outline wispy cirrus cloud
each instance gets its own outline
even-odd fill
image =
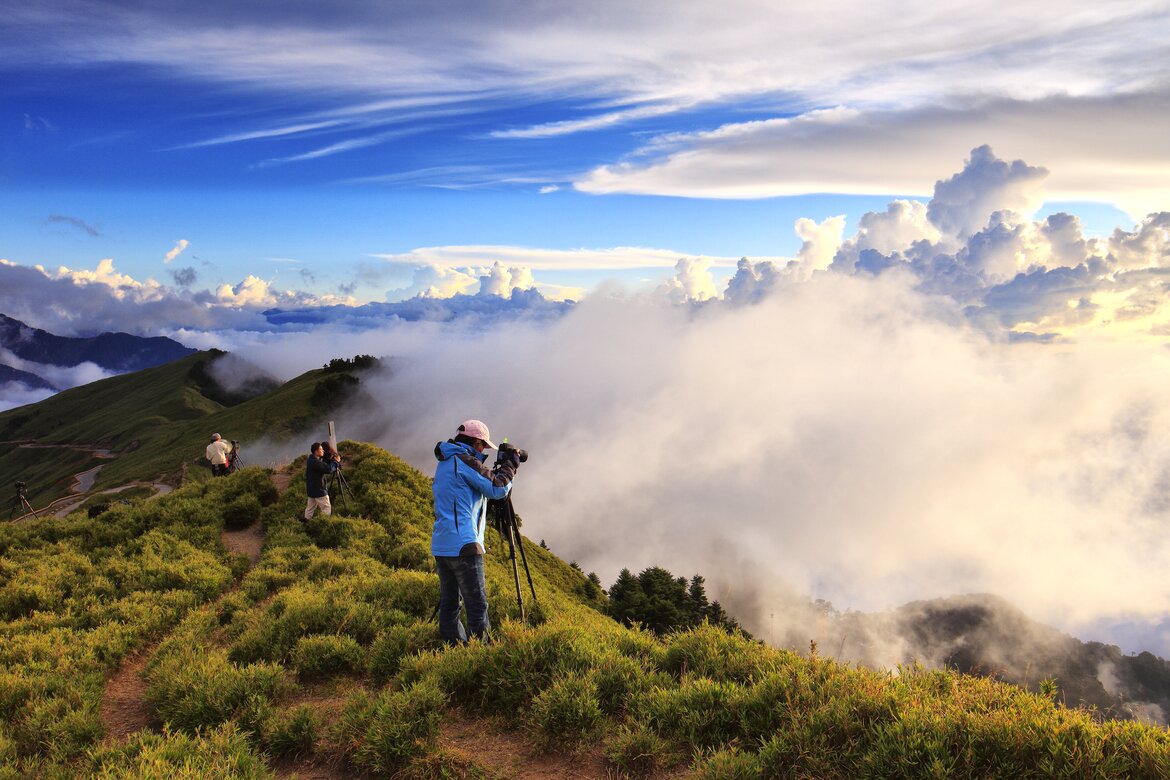
[[[673,268],[686,253],[657,248],[626,247],[562,250],[527,247],[488,245],[420,247],[404,253],[372,255],[392,264],[452,268],[489,266],[494,262],[540,270],[590,269],[595,270],[618,270],[634,268]],[[734,267],[739,257],[710,258],[715,266]]]
[[[598,167],[579,179],[575,186],[584,192],[658,194],[722,198],[758,198],[828,191],[857,194],[928,193],[936,175],[973,146],[988,144],[1004,154],[1037,162],[1052,171],[1045,188],[1052,199],[1110,202],[1139,217],[1168,206],[1165,182],[1170,175],[1170,90],[1136,95],[1085,98],[1055,97],[1033,102],[996,100],[969,106],[924,108],[907,111],[822,110],[797,117],[727,125],[711,131],[656,138],[632,161]],[[1111,117],[1107,127],[1102,127],[1101,116]]]
[[[56,214],[50,216],[45,220],[49,223],[62,224],[70,225],[84,232],[93,237],[97,237],[101,235],[99,229],[89,224],[85,221],[77,217]]]

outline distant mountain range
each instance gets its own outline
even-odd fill
[[[7,365],[0,363],[0,384],[12,382],[20,383],[31,389],[42,389],[55,391],[59,389],[54,385],[41,377],[35,374],[17,369]]]
[[[31,389],[60,390],[54,383],[39,375],[29,364],[45,366],[72,367],[85,363],[91,363],[105,370],[120,373],[135,371],[168,363],[197,351],[167,337],[140,337],[125,333],[103,333],[90,337],[73,337],[59,336],[31,326],[0,313],[0,355],[0,383],[18,382]],[[21,367],[7,365],[5,351],[22,361]]]
[[[1084,642],[1034,620],[1002,598],[986,594],[971,594],[909,603],[888,613],[848,613],[837,616],[834,624],[841,643],[825,649],[844,660],[878,668],[920,662],[932,668],[948,668],[964,673],[991,677],[1039,692],[1045,679],[1054,679],[1061,701],[1071,706],[1091,707],[1106,717],[1140,719],[1165,725],[1170,714],[1170,663],[1148,652],[1125,656],[1118,647],[1093,641]]]

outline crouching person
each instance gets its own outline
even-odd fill
[[[440,637],[449,644],[467,643],[469,634],[484,640],[490,629],[484,572],[484,533],[488,501],[506,497],[519,464],[519,457],[513,453],[493,470],[486,465],[485,449],[497,449],[490,439],[487,425],[477,420],[469,420],[460,425],[455,438],[436,445],[434,453],[438,461],[433,484],[435,519],[432,537],[432,549],[440,582],[440,600],[438,614]],[[467,611],[467,629],[460,620],[460,598]]]

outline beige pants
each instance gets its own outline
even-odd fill
[[[329,495],[319,498],[308,498],[304,514],[306,520],[310,519],[318,509],[325,516],[331,515],[331,504]]]

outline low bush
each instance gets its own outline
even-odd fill
[[[181,780],[267,780],[273,776],[262,756],[253,749],[244,735],[230,723],[196,736],[166,731],[162,735],[141,732],[125,745],[108,747],[93,751],[88,758],[87,776],[99,780],[159,780],[163,778]]]
[[[322,679],[331,676],[361,671],[364,666],[364,650],[352,637],[343,635],[311,635],[299,638],[292,653],[292,666],[302,680]]]
[[[261,501],[255,494],[244,494],[235,498],[223,508],[224,527],[233,530],[244,529],[259,521],[261,514]]]
[[[346,757],[356,768],[376,774],[392,774],[405,768],[415,759],[434,750],[446,697],[433,680],[421,680],[402,691],[385,690],[376,694],[361,692],[348,703],[335,732],[335,738],[339,744],[356,746]]]
[[[190,732],[224,723],[252,699],[271,701],[282,688],[283,667],[269,662],[236,666],[229,661],[224,651],[197,645],[167,649],[152,660],[147,673],[147,698],[159,719],[177,729]]]
[[[529,716],[529,722],[538,736],[538,742],[546,748],[575,749],[587,740],[597,735],[601,728],[604,716],[598,701],[596,686],[591,675],[572,675],[560,676],[534,698]]]
[[[392,626],[379,634],[370,646],[368,653],[368,671],[378,683],[386,683],[399,672],[403,658],[424,650],[437,649],[442,646],[433,623],[416,623]]]
[[[289,710],[276,712],[262,725],[262,745],[270,754],[281,757],[297,757],[307,755],[313,752],[319,729],[319,724],[310,707],[304,704]]]

